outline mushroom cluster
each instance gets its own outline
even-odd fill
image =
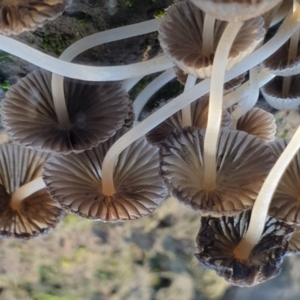
[[[196,239],[198,252],[196,256],[202,265],[213,270],[234,285],[247,286],[258,284],[279,274],[283,257],[300,251],[300,184],[300,128],[291,141],[275,139],[276,126],[274,116],[255,106],[261,91],[266,101],[275,108],[290,109],[300,104],[299,79],[300,69],[299,64],[300,8],[298,1],[264,0],[183,0],[171,6],[163,18],[98,33],[78,41],[65,50],[59,58],[54,58],[6,36],[41,26],[45,20],[54,18],[69,2],[64,0],[18,1],[1,1],[1,11],[0,48],[37,65],[43,69],[27,75],[10,88],[2,104],[2,122],[13,143],[0,147],[0,195],[0,235],[28,239],[47,232],[55,226],[66,211],[84,218],[109,222],[133,220],[149,215],[170,195],[197,211],[200,216],[201,227]],[[163,53],[150,60],[125,66],[99,67],[81,65],[71,62],[77,55],[99,44],[157,31]],[[183,92],[140,122],[134,122],[148,99],[165,84],[176,76],[184,87]],[[137,97],[132,104],[127,93],[143,76],[163,71]],[[55,14],[49,14],[53,7]]]

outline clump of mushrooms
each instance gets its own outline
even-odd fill
[[[293,219],[278,218],[277,199],[271,206],[271,217],[267,217],[270,202],[284,183],[284,173],[294,155],[299,155],[300,141],[300,128],[285,149],[277,152],[268,143],[274,139],[275,126],[273,117],[254,107],[259,94],[259,89],[276,76],[269,70],[259,66],[292,37],[290,52],[296,53],[298,44],[294,39],[300,26],[300,9],[297,1],[262,0],[258,1],[194,0],[182,1],[170,8],[165,17],[98,33],[81,39],[66,49],[59,58],[54,58],[6,36],[35,28],[30,23],[20,30],[21,19],[9,24],[8,16],[22,1],[1,1],[3,23],[6,27],[0,31],[0,48],[48,71],[30,74],[8,92],[3,107],[3,120],[9,134],[16,143],[50,153],[54,149],[62,148],[63,156],[49,156],[42,178],[41,167],[27,180],[11,188],[3,189],[0,200],[0,232],[5,235],[28,238],[45,232],[54,227],[60,218],[63,209],[87,218],[104,221],[122,221],[135,219],[148,215],[167,197],[167,191],[180,200],[201,211],[202,225],[197,240],[199,251],[198,257],[202,264],[217,271],[222,276],[229,277],[230,282],[243,286],[256,284],[276,275],[285,254],[299,251],[299,232]],[[165,53],[147,61],[123,66],[100,67],[81,65],[71,62],[77,55],[97,45],[157,31]],[[130,127],[133,115],[126,93],[145,75],[163,72],[147,86],[135,100],[133,106],[138,120],[138,115],[150,96],[174,77],[173,61],[186,75],[184,92],[127,131],[124,126]],[[100,82],[99,86],[111,86],[108,81],[123,81],[107,89],[116,92],[112,97],[116,104],[106,113],[123,115],[113,124],[98,125],[98,120],[105,117],[97,114],[102,109],[95,109],[95,101],[90,100],[84,110],[79,109],[81,100],[71,101],[67,95],[84,90],[82,81],[90,82],[86,92],[81,92],[88,100],[97,90],[92,82]],[[160,140],[161,167],[158,162],[158,149],[147,144],[144,135],[174,115],[181,121]],[[196,128],[191,111],[198,103],[191,104],[207,94],[208,103],[201,112],[207,126],[203,129]],[[249,79],[224,95],[224,83],[240,76],[249,71]],[[24,216],[22,208],[32,203],[27,199],[34,199],[34,206],[44,208],[43,215],[36,220],[32,214]],[[13,174],[7,175],[2,186],[15,180],[19,183],[23,180],[13,167]],[[222,119],[229,111],[233,120],[230,128],[220,130]],[[51,6],[65,8],[68,2],[61,0],[46,0],[47,10]],[[218,241],[230,240],[229,230],[236,234],[228,249],[218,248]],[[273,25],[279,26],[275,34],[268,41],[264,41],[266,31]],[[38,26],[55,17],[44,10],[43,14],[46,18],[36,17]],[[19,225],[13,225],[7,217],[18,215]],[[168,33],[168,28],[176,26],[175,41]],[[63,143],[56,133],[66,132],[67,142]],[[79,88],[67,87],[72,80],[80,81]],[[23,89],[35,80],[40,88]],[[37,123],[28,129],[28,118],[36,119]],[[255,37],[249,45],[250,51],[244,47],[250,36]],[[52,132],[54,140],[43,134],[44,129]],[[83,137],[77,133],[83,128],[89,132]],[[44,198],[45,186],[52,200]],[[17,157],[13,155],[11,163],[16,165]],[[104,137],[98,138],[98,131],[104,132]],[[237,205],[233,203],[230,197],[238,199]],[[210,244],[207,237],[218,240]],[[11,144],[2,149],[15,149]],[[190,175],[190,169],[195,170],[197,175]],[[196,68],[204,61],[204,69]],[[35,150],[20,148],[27,153]],[[239,194],[231,196],[234,188]],[[246,28],[250,28],[250,33],[245,36]],[[258,162],[257,156],[261,156],[263,163]],[[21,92],[17,92],[16,86],[21,86]],[[243,269],[242,279],[237,275]],[[87,111],[93,114],[90,121]],[[243,223],[237,230],[233,227]],[[291,87],[287,79],[285,86]],[[202,77],[198,83],[196,76]],[[19,136],[26,132],[29,136]],[[245,178],[250,172],[250,179]]]

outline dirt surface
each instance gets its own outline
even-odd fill
[[[283,273],[275,279],[253,288],[245,289],[230,287],[212,271],[203,269],[193,255],[196,251],[195,237],[199,229],[199,215],[173,199],[168,199],[149,217],[129,223],[106,224],[82,219],[69,214],[52,234],[30,241],[0,239],[0,300],[68,300],[131,299],[148,300],[152,299],[165,300],[246,299],[275,300],[300,298],[299,276],[300,258],[296,257],[286,258]],[[53,56],[59,56],[65,48],[81,38],[96,32],[139,22],[162,16],[172,0],[75,0],[60,18],[33,32],[23,33],[17,39]],[[82,63],[103,66],[134,63],[153,57],[160,51],[157,34],[153,33],[93,48],[75,60]],[[0,98],[4,97],[5,90],[36,67],[6,53],[0,53]],[[295,110],[290,112],[280,112],[276,114],[278,129],[278,137],[289,137],[300,121],[299,112]],[[178,83],[167,88],[176,94],[179,90]],[[158,99],[167,98],[168,93],[161,92]],[[1,139],[7,140],[6,134],[2,134]],[[137,88],[142,90],[144,82]]]

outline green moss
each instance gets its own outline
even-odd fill
[[[81,300],[81,298],[64,296],[62,297],[54,295],[45,294],[41,293],[34,293],[32,296],[34,300]]]

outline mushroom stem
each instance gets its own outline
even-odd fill
[[[191,105],[189,104],[182,109],[182,127],[191,126],[192,126],[192,122]],[[192,75],[188,75],[185,85],[184,92],[185,92],[189,89],[195,85],[197,79],[198,78]]]
[[[246,113],[252,108],[253,108],[256,103],[259,96],[259,87],[258,68],[256,67],[250,69],[250,86],[249,95],[241,100],[238,104],[238,108],[233,111],[231,115],[233,119],[233,121],[231,129],[234,130],[236,129],[237,123],[240,117],[244,115]]]
[[[291,36],[290,40],[288,54],[288,63],[291,63],[289,62],[297,57],[300,31],[299,29]],[[287,96],[289,93],[291,82],[291,76],[288,76],[283,78],[282,87],[282,94],[283,96]],[[294,0],[293,7],[293,11],[295,11],[299,5],[296,0]]]
[[[214,36],[215,28],[214,30],[215,24],[215,18],[206,13],[204,18],[203,31],[203,36],[202,51],[203,55],[209,57],[214,51]]]
[[[235,256],[240,259],[247,259],[255,245],[260,241],[264,228],[267,215],[272,198],[274,193],[283,174],[295,155],[299,151],[300,145],[300,125],[296,132],[284,151],[279,158],[267,177],[262,187],[254,204],[248,229],[245,235],[238,245],[234,251]]]
[[[25,199],[36,192],[45,188],[45,184],[41,176],[25,184],[20,187],[12,194],[10,204],[11,208],[15,210],[18,210],[20,206],[20,203]]]
[[[173,68],[169,68],[164,72],[157,77],[149,84],[147,86],[136,98],[133,103],[133,108],[135,115],[135,120],[138,120],[138,118],[143,108],[147,102],[153,95],[155,93],[163,86],[176,77],[175,73]]]
[[[214,189],[215,187],[217,172],[216,161],[217,145],[221,123],[223,105],[223,88],[226,66],[229,53],[233,42],[236,36],[243,24],[243,22],[230,22],[227,26],[220,40],[216,50],[212,70],[208,117],[208,122],[204,142],[204,186],[208,191]]]
[[[104,194],[109,195],[114,194],[115,190],[113,180],[113,172],[116,160],[121,152],[132,143],[147,133],[162,122],[187,105],[191,103],[208,92],[210,84],[210,79],[206,79],[184,93],[175,98],[170,102],[129,131],[125,134],[110,148],[105,157],[102,166],[102,189]],[[273,37],[265,44],[227,72],[224,82],[226,82],[236,77],[252,68],[260,63],[268,57],[290,38],[290,37],[300,25],[300,8],[297,8],[296,12],[289,18],[284,23]]]

